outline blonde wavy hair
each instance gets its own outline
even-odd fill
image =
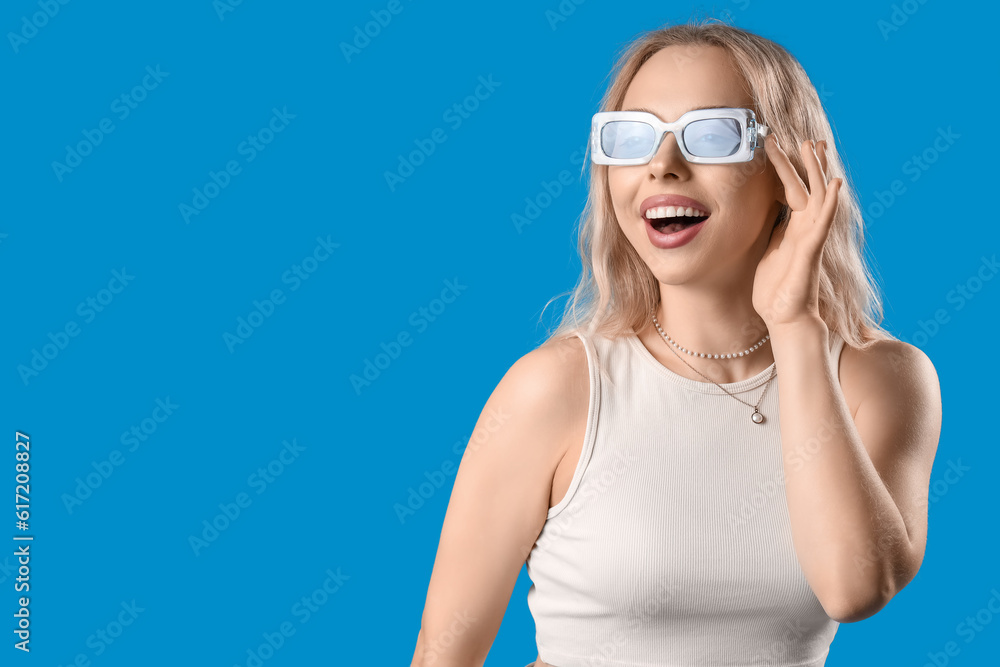
[[[627,90],[638,70],[653,54],[668,46],[683,46],[683,58],[697,58],[702,48],[714,46],[725,48],[748,85],[757,118],[780,138],[794,167],[807,184],[806,170],[797,147],[806,139],[827,140],[827,178],[842,177],[838,207],[821,260],[819,292],[819,316],[852,347],[865,348],[877,341],[896,338],[879,325],[883,318],[881,295],[860,252],[864,244],[862,211],[855,190],[838,153],[831,128],[818,93],[800,63],[778,43],[715,19],[698,21],[646,31],[622,49],[610,74],[612,82],[601,100],[600,110],[620,110]],[[559,324],[542,345],[571,337],[577,330],[613,338],[636,333],[647,324],[659,301],[659,283],[621,231],[613,209],[606,166],[591,163],[589,145],[582,170],[590,170],[588,198],[578,224],[578,249],[583,267],[576,287],[548,301],[572,293]],[[789,208],[784,206],[774,225],[787,223]]]

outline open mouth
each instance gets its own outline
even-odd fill
[[[657,218],[648,218],[650,224],[656,231],[666,234],[670,234],[707,220],[708,215],[690,216],[685,215],[683,216],[677,216]]]

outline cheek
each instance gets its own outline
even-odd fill
[[[718,195],[725,206],[731,210],[739,210],[742,215],[756,216],[758,213],[763,214],[772,204],[771,190],[772,186],[770,179],[765,175],[750,173],[738,170],[732,176],[721,183]]]
[[[763,169],[759,162],[754,161],[735,164],[735,169],[729,170],[725,180],[727,189],[731,191],[739,191],[740,195],[745,195],[745,190],[752,190],[765,187],[769,180],[768,175]]]
[[[636,178],[630,176],[626,173],[621,173],[609,172],[608,181],[612,202],[620,221],[623,216],[628,216],[635,203],[635,199],[639,184]]]

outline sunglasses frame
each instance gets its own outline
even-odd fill
[[[590,140],[592,161],[596,164],[626,166],[647,164],[658,151],[668,132],[673,132],[679,148],[688,162],[713,164],[748,162],[753,160],[755,148],[763,148],[763,139],[769,132],[768,126],[758,123],[753,110],[744,108],[725,108],[689,110],[674,122],[663,122],[655,114],[639,111],[606,111],[593,114]],[[717,118],[731,118],[740,121],[742,139],[739,149],[732,155],[717,157],[702,157],[691,154],[687,149],[683,140],[683,131],[692,121]],[[608,122],[621,120],[640,121],[652,126],[657,138],[648,155],[632,158],[612,158],[604,152],[600,142],[600,136]]]

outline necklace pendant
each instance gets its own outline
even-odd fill
[[[764,422],[764,417],[756,407],[751,417],[752,421],[757,424],[760,424]]]

